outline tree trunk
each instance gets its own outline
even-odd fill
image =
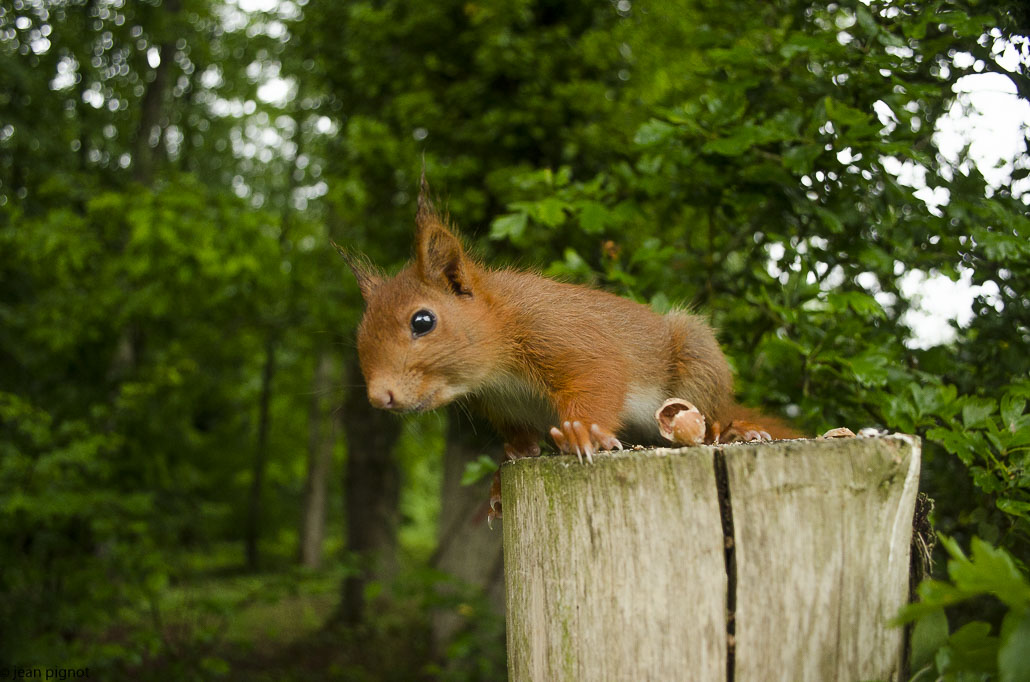
[[[181,141],[177,163],[180,172],[189,172],[193,171],[192,155],[195,132],[190,124],[190,113],[196,104],[199,76],[203,71],[200,64],[195,64],[193,70],[188,77],[188,84],[180,122]]]
[[[348,625],[359,624],[364,618],[364,590],[371,577],[384,578],[392,573],[396,559],[400,473],[392,451],[400,433],[401,423],[393,414],[371,408],[359,379],[360,371],[356,357],[349,363],[348,378],[353,387],[348,393],[342,418],[347,444],[347,459],[344,485],[348,550],[355,555],[359,563],[358,572],[344,580],[342,588],[343,593],[339,616]]]
[[[288,327],[296,292],[296,278],[289,273],[286,283],[286,317],[281,319],[272,319],[266,338],[265,359],[259,403],[259,418],[252,477],[245,531],[245,547],[247,567],[252,570],[258,567],[259,560],[260,521],[264,479],[267,462],[268,435],[270,420],[271,387],[276,368],[276,356],[281,330]],[[285,258],[288,244],[287,236],[292,223],[293,212],[290,201],[286,201],[281,209],[280,220],[279,244],[280,254]],[[285,196],[291,197],[296,184],[291,173],[288,178]],[[174,0],[176,12],[179,6],[179,0]]]
[[[887,623],[908,599],[909,554],[918,481],[919,440],[898,434],[882,438],[801,441],[619,453],[596,457],[594,466],[581,466],[572,456],[525,459],[502,466],[509,670],[510,680],[689,679],[704,682],[751,681],[898,680],[902,672],[903,630]]]
[[[86,104],[85,95],[87,89],[89,61],[90,55],[84,49],[83,53],[75,54],[75,58],[78,64],[78,82],[76,88],[75,110],[80,146],[77,153],[78,165],[78,170],[85,171],[88,167],[88,162],[92,124],[90,114],[90,106]],[[88,48],[92,48],[93,44],[92,14],[96,4],[96,0],[87,0],[85,4],[81,9],[81,26],[82,34],[91,38],[86,44]]]
[[[333,389],[338,381],[336,357],[326,349],[318,354],[314,370],[312,384],[312,395],[309,412],[308,467],[303,499],[303,513],[300,534],[299,558],[302,565],[317,569],[321,564],[325,531],[328,484],[336,433],[332,399]]]
[[[245,528],[245,552],[247,569],[254,570],[259,566],[259,548],[263,483],[267,465],[268,447],[268,435],[270,423],[270,405],[273,379],[275,374],[277,341],[274,333],[270,331],[266,337],[265,356],[259,400],[259,410],[258,425],[252,469],[252,476]]]
[[[169,25],[174,17],[181,11],[181,0],[165,0],[165,23],[161,33],[164,37],[158,48],[160,62],[154,70],[152,79],[146,87],[140,106],[140,118],[133,142],[133,179],[148,187],[152,183],[155,169],[155,145],[151,143],[155,128],[159,125],[170,73],[177,49],[175,44],[177,37]],[[156,138],[160,140],[160,133]]]
[[[466,465],[483,453],[500,452],[501,448],[492,428],[485,422],[469,422],[470,416],[453,407],[448,414],[448,430],[445,450],[438,547],[431,561],[433,567],[457,578],[463,585],[484,591],[497,614],[504,615],[504,592],[502,550],[502,534],[497,522],[492,530],[486,524],[491,477],[469,486],[462,485],[461,481]],[[465,624],[466,619],[454,609],[441,609],[433,612],[431,624],[434,650],[438,657],[442,657],[449,643]]]

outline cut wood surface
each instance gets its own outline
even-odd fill
[[[916,440],[894,437],[785,442],[774,446],[726,448],[725,454],[735,530],[737,574],[736,609],[736,680],[896,680],[902,649],[902,630],[885,626],[908,599],[909,552],[919,467]]]
[[[596,457],[594,466],[581,466],[575,457],[543,457],[518,461],[503,468],[504,548],[508,626],[509,677],[513,680],[669,680],[668,670],[694,670],[698,679],[717,679],[725,671],[727,578],[724,569],[724,550],[712,455],[707,449],[697,448],[672,456],[632,453]]]
[[[897,680],[900,669],[903,631],[886,624],[907,599],[911,523],[918,480],[919,442],[914,437],[898,436],[650,450],[598,455],[593,466],[582,466],[572,457],[542,457],[516,461],[502,466],[509,678],[519,680]],[[726,484],[721,497],[716,480],[723,471]]]

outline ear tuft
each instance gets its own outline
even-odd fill
[[[460,240],[447,226],[436,210],[431,200],[428,182],[423,168],[420,184],[416,222],[416,263],[417,271],[424,282],[436,286],[441,286],[459,296],[471,296],[473,291],[474,268],[465,253]]]
[[[433,204],[429,185],[426,176],[426,170],[423,164],[420,180],[420,188],[417,201],[417,216],[416,220],[419,230],[436,225],[443,226],[443,223]]]
[[[330,243],[344,259],[356,278],[362,298],[367,302],[383,280],[382,272],[367,260],[363,255],[357,254],[337,244],[334,240],[330,239]]]

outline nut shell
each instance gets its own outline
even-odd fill
[[[670,398],[656,411],[655,416],[661,435],[668,440],[680,445],[698,445],[704,442],[706,427],[704,415],[690,402],[676,398]]]

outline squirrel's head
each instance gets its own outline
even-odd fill
[[[401,411],[425,411],[445,405],[479,387],[488,377],[498,360],[498,323],[491,315],[487,298],[480,287],[480,268],[466,255],[459,238],[447,226],[432,206],[424,176],[418,205],[414,260],[391,279],[362,258],[354,256],[337,246],[356,277],[366,310],[357,330],[357,348],[370,402],[377,408]]]

